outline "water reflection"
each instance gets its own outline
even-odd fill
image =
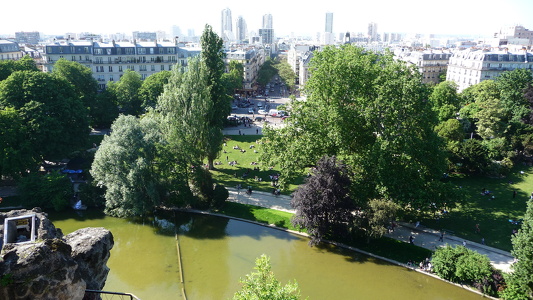
[[[228,299],[239,289],[239,278],[252,271],[257,257],[264,253],[271,257],[272,270],[283,284],[294,279],[298,281],[303,295],[313,299],[477,299],[482,297],[446,283],[394,265],[363,255],[331,246],[308,247],[308,239],[270,228],[224,218],[171,212],[159,214],[155,217],[140,223],[89,213],[82,218],[65,214],[52,218],[56,226],[63,229],[65,234],[84,227],[104,227],[112,231],[116,241],[108,265],[111,270],[105,286],[105,290],[131,292],[143,299],[181,299],[178,262],[174,232],[179,231],[186,292],[189,299]]]

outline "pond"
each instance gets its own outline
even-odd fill
[[[130,292],[142,299],[183,299],[182,290],[184,286],[188,299],[228,299],[240,288],[239,279],[252,271],[257,257],[263,254],[269,255],[275,277],[284,284],[291,280],[298,281],[303,298],[316,299],[479,299],[481,296],[428,276],[368,256],[334,247],[308,247],[308,239],[271,228],[225,218],[193,214],[173,213],[160,214],[152,221],[141,224],[107,216],[99,212],[86,211],[79,215],[74,212],[56,214],[50,213],[50,219],[66,234],[83,227],[105,227],[113,233],[115,244],[108,264],[110,271],[104,290],[111,291]],[[181,285],[175,234],[178,230],[185,284]]]

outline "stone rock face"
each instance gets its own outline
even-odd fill
[[[82,229],[63,237],[61,231],[55,227],[39,209],[30,210],[20,210],[7,213],[0,213],[0,225],[3,234],[4,230],[3,226],[5,218],[32,214],[36,214],[36,241],[24,243],[9,243],[4,245],[0,254],[0,299],[83,299],[86,289],[94,289],[99,290],[104,286],[109,270],[106,265],[113,243],[113,237],[110,231],[103,228],[88,228]]]
[[[101,290],[104,286],[109,270],[106,264],[110,256],[110,251],[114,244],[113,237],[110,231],[103,228],[83,228],[65,236],[66,243],[72,247],[71,255],[78,264],[81,276],[87,284],[86,288],[93,290]]]

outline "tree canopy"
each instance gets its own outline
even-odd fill
[[[140,96],[139,95],[139,90],[143,83],[140,74],[128,68],[118,82],[109,82],[107,89],[115,98],[118,103],[115,104],[119,106],[123,113],[127,114],[136,115],[140,115],[144,111],[142,105],[143,104]]]
[[[310,64],[311,77],[304,88],[308,98],[304,101],[293,101],[290,105],[290,117],[285,128],[275,130],[265,129],[264,152],[261,159],[268,165],[276,165],[281,171],[283,180],[291,180],[306,167],[313,166],[323,155],[338,156],[353,169],[352,190],[357,190],[354,201],[365,199],[389,199],[402,205],[425,209],[434,209],[450,201],[451,187],[439,181],[446,167],[444,144],[434,131],[437,120],[428,99],[429,92],[416,71],[401,62],[394,61],[391,54],[381,55],[350,45],[345,45],[339,48],[329,47],[315,54]]]

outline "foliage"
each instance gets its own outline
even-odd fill
[[[366,236],[373,238],[380,238],[388,232],[388,228],[392,221],[396,220],[397,213],[400,208],[399,205],[389,200],[379,199],[373,199],[368,202],[368,206],[364,213],[364,222],[365,226]]]
[[[527,206],[527,209],[521,226],[517,234],[512,237],[513,248],[512,253],[516,260],[512,267],[514,271],[507,277],[507,283],[512,289],[503,295],[504,299],[512,299],[533,298],[533,200],[529,199]],[[511,292],[512,292],[522,296],[515,298],[510,298]]]
[[[284,287],[276,278],[271,269],[270,258],[264,254],[257,258],[256,261],[255,272],[253,272],[240,279],[240,283],[243,285],[241,289],[234,294],[233,299],[236,300],[283,300],[300,299],[300,292],[296,281],[287,283]]]
[[[218,156],[222,148],[223,135],[222,130],[224,123],[231,110],[230,103],[231,97],[225,93],[225,88],[223,84],[222,77],[224,73],[224,63],[225,53],[223,50],[223,40],[213,31],[211,26],[206,24],[204,31],[201,37],[201,48],[200,59],[203,66],[205,77],[201,80],[205,80],[205,84],[208,88],[209,98],[210,104],[207,111],[207,117],[206,146],[205,150],[208,162],[209,169],[214,169],[214,161]]]
[[[113,82],[109,82],[107,86],[107,90],[112,93],[117,102],[116,105],[118,105],[123,113],[138,116],[143,112],[142,101],[139,95],[139,90],[142,85],[141,75],[138,73],[128,68],[119,81]]]
[[[27,129],[22,118],[19,113],[13,108],[0,109],[0,176],[10,176],[14,178],[18,178],[24,170],[30,169],[36,165],[34,151],[30,142],[27,138]]]
[[[480,173],[487,166],[489,162],[488,158],[488,154],[485,147],[481,143],[481,141],[474,139],[469,139],[462,143],[459,152],[459,154],[462,159],[461,161],[463,170],[470,172],[476,172]]]
[[[531,112],[528,106],[528,103],[524,92],[528,85],[532,83],[533,77],[531,71],[519,68],[511,71],[503,72],[496,80],[496,84],[500,93],[501,104],[506,113],[506,118],[509,122],[518,123],[523,121]]]
[[[20,180],[18,188],[21,200],[25,205],[31,207],[52,208],[57,211],[61,211],[68,207],[70,199],[74,195],[72,184],[66,175],[55,172],[44,175],[33,173],[25,177]]]
[[[119,115],[119,109],[117,105],[117,101],[115,95],[107,89],[97,94],[94,102],[91,106],[90,111],[92,119],[91,118],[92,123],[91,125],[96,128],[109,128],[113,122]]]
[[[295,85],[296,74],[294,72],[291,67],[286,60],[283,60],[275,65],[275,66],[280,77],[282,82],[286,85],[289,90],[293,90]]]
[[[447,120],[453,118],[459,109],[460,99],[457,93],[457,85],[453,82],[445,81],[438,84],[434,87],[429,99],[433,107],[433,109],[437,114],[440,123]]]
[[[265,86],[270,82],[275,75],[276,75],[277,71],[274,65],[275,65],[275,61],[271,58],[267,58],[267,59],[260,67],[258,72],[257,79],[256,78],[257,83],[264,87]]]
[[[157,102],[157,98],[162,94],[164,90],[164,86],[168,83],[169,78],[171,75],[171,71],[160,71],[149,76],[143,81],[141,86],[138,91],[139,96],[142,103],[143,109],[151,108],[155,108]]]
[[[265,129],[264,152],[261,159],[265,164],[278,166],[281,170],[283,184],[295,177],[305,168],[313,165],[323,155],[335,155],[341,157],[354,171],[352,188],[356,202],[374,198],[389,199],[404,206],[425,209],[433,202],[440,208],[444,202],[450,202],[450,198],[442,192],[451,190],[443,185],[435,184],[446,170],[446,162],[443,141],[435,133],[436,118],[427,100],[428,94],[427,87],[421,83],[420,75],[402,62],[394,61],[391,54],[380,55],[351,45],[344,45],[339,48],[328,47],[314,56],[310,65],[311,77],[306,85],[307,101],[292,101],[290,115],[286,127],[281,129]],[[435,201],[434,195],[439,193],[443,196]]]
[[[30,56],[26,55],[19,60],[0,60],[0,81],[7,79],[11,74],[17,71],[33,71],[38,72],[39,70],[36,65],[36,62]]]
[[[440,277],[453,282],[464,282],[470,284],[481,281],[491,276],[493,269],[487,256],[485,256],[461,246],[451,247],[449,244],[444,247],[441,247],[436,250],[431,260],[435,273],[440,276]]]
[[[352,213],[355,208],[355,204],[350,197],[349,191],[351,182],[348,168],[345,164],[333,157],[324,156],[318,162],[311,176],[306,179],[306,182],[297,189],[291,202],[291,206],[297,210],[292,222],[294,226],[306,228],[311,238],[310,245],[317,244],[321,239],[347,236],[351,225],[353,224],[354,216]]]
[[[40,161],[43,157],[47,159],[62,158],[67,154],[86,144],[89,134],[87,111],[72,85],[64,79],[47,73],[28,71],[13,72],[6,80],[0,82],[0,110],[11,106],[18,112],[27,133],[26,137],[35,153],[32,156],[35,161]]]
[[[161,195],[160,181],[155,170],[155,165],[157,154],[157,146],[161,138],[154,121],[149,118],[139,119],[133,116],[120,115],[111,127],[112,133],[104,138],[95,156],[90,172],[94,179],[100,187],[105,187],[106,213],[115,216],[123,217],[140,216],[160,203]]]
[[[243,88],[244,68],[243,64],[237,61],[233,60],[229,62],[229,72],[222,74],[222,81],[226,91],[225,91],[227,95],[234,95],[235,91]]]

